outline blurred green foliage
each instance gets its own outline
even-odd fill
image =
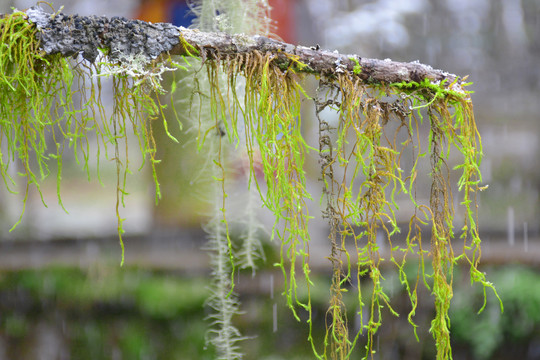
[[[70,358],[85,360],[108,359],[118,356],[127,359],[215,359],[212,348],[206,346],[208,315],[204,305],[208,290],[205,275],[183,276],[176,273],[127,268],[101,266],[87,270],[75,268],[57,268],[0,273],[0,338],[6,345],[8,358],[27,359],[26,348],[35,347],[34,338],[39,324],[46,323],[60,333]],[[534,359],[535,339],[540,338],[540,274],[535,270],[519,266],[492,267],[488,271],[504,303],[505,311],[501,314],[497,298],[488,293],[488,305],[482,313],[477,314],[483,303],[482,287],[469,285],[466,269],[460,268],[456,273],[454,299],[451,309],[451,331],[455,358],[480,360],[513,358]],[[239,292],[245,313],[237,317],[237,325],[249,339],[240,343],[247,357],[267,360],[292,359],[312,359],[312,354],[307,346],[307,332],[303,325],[292,318],[278,289],[271,299],[266,289],[250,290]],[[418,326],[419,342],[411,341],[410,336],[412,329],[405,316],[409,309],[408,297],[397,279],[388,272],[385,282],[392,300],[401,316],[396,318],[388,312],[383,314],[385,322],[379,332],[379,355],[388,359],[399,359],[413,356],[423,359],[433,358],[434,350],[428,329],[434,307],[419,308],[414,318]],[[314,337],[324,337],[324,319],[330,294],[327,286],[328,278],[321,274],[312,276],[315,284],[311,294],[315,314]],[[354,292],[350,291],[343,299],[350,305],[349,326],[355,326]],[[431,301],[429,291],[423,289],[420,293],[421,301],[428,305]],[[274,303],[277,307],[277,332],[273,331]],[[362,286],[365,298],[371,296],[370,286]],[[415,272],[411,262],[410,277],[415,277]],[[305,296],[301,287],[299,297]]]
[[[489,268],[488,272],[504,304],[504,313],[500,312],[498,301],[490,297],[485,310],[481,314],[476,313],[481,307],[483,300],[482,290],[476,287],[472,287],[461,284],[456,288],[453,305],[451,309],[452,329],[454,336],[454,342],[465,344],[471,348],[474,358],[479,360],[501,358],[495,355],[509,349],[521,349],[515,351],[511,358],[534,358],[530,352],[534,352],[535,340],[540,338],[540,272],[522,266],[513,265]]]
[[[62,335],[68,344],[70,358],[91,360],[114,358],[116,352],[126,359],[177,359],[184,358],[213,359],[212,351],[205,349],[206,324],[203,305],[208,291],[203,278],[186,278],[155,272],[122,268],[97,268],[87,272],[72,268],[55,268],[42,271],[27,270],[0,274],[0,313],[7,315],[2,318],[0,333],[5,334],[13,358],[21,358],[18,351],[28,343],[33,333],[29,330],[42,320],[62,329]]]

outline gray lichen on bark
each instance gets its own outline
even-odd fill
[[[99,49],[107,49],[109,59],[113,62],[120,62],[125,58],[133,55],[142,56],[149,61],[156,58],[162,53],[169,50],[179,43],[180,29],[171,24],[165,23],[150,23],[118,17],[66,15],[61,13],[53,14],[47,13],[38,6],[26,10],[29,20],[36,24],[39,30],[40,46],[47,54],[60,53],[65,56],[75,55],[79,53],[87,60],[94,62],[99,54]]]
[[[178,27],[168,23],[150,23],[118,17],[66,15],[61,13],[50,14],[36,6],[25,11],[31,22],[35,23],[39,30],[40,47],[48,54],[62,53],[65,57],[81,53],[82,57],[92,62],[96,60],[100,49],[106,51],[109,62],[118,63],[128,62],[136,56],[151,61],[163,53],[193,56],[186,43],[199,51],[198,55],[204,60],[243,56],[257,52],[261,54],[272,54],[272,62],[284,71],[292,70],[296,72],[312,73],[327,77],[346,72],[359,79],[365,84],[387,84],[405,82],[409,83],[414,82],[419,83],[426,79],[437,84],[444,82],[445,87],[451,86],[451,90],[462,92],[460,77],[418,62],[401,62],[366,58],[316,48],[290,44],[258,35],[230,34],[219,32],[206,32]]]

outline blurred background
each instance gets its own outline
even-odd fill
[[[164,198],[154,206],[154,185],[147,166],[128,178],[126,206],[121,212],[125,227],[126,264],[121,268],[115,214],[116,170],[113,163],[102,162],[102,184],[94,177],[89,181],[74,158],[65,158],[61,194],[67,215],[57,203],[55,176],[43,181],[44,207],[38,193],[32,192],[21,224],[10,232],[22,209],[22,195],[10,194],[0,186],[0,359],[214,359],[213,350],[204,346],[208,311],[203,304],[207,296],[208,255],[202,250],[207,239],[200,225],[205,222],[204,184],[195,182],[200,161],[193,138],[172,128],[181,144],[173,144],[157,125],[159,173]],[[483,180],[490,188],[479,196],[479,218],[482,242],[482,269],[496,286],[506,308],[501,315],[496,298],[489,293],[487,309],[480,315],[475,314],[482,305],[481,289],[470,286],[467,269],[456,268],[452,329],[455,359],[540,359],[540,195],[540,0],[400,0],[271,0],[271,15],[277,26],[275,34],[285,41],[373,58],[420,62],[455,74],[471,76],[475,114],[484,147]],[[265,239],[266,260],[255,277],[240,272],[238,289],[244,313],[236,319],[243,334],[250,338],[241,343],[247,359],[312,359],[305,325],[293,321],[281,295],[281,275],[273,270],[277,246]],[[394,302],[403,315],[397,319],[386,313],[377,341],[378,359],[433,359],[435,350],[429,330],[433,300],[426,289],[420,290],[421,306],[416,313],[419,341],[415,340],[407,320],[407,298],[391,270],[385,277]],[[120,16],[189,27],[193,18],[185,1],[74,0],[52,2],[54,8],[69,14]],[[321,257],[313,257],[315,275],[324,280],[331,267],[325,258],[327,226],[318,214],[313,221],[312,250]],[[324,314],[327,308],[328,286],[312,293],[319,329],[324,329]],[[36,2],[1,0],[0,13],[28,8]],[[314,176],[312,185],[315,192],[322,186]],[[270,230],[271,220],[262,211],[262,218]],[[316,121],[308,111],[304,123]],[[316,126],[305,128],[315,136]],[[350,319],[354,319],[354,305],[350,306]],[[310,163],[317,169],[316,153]]]

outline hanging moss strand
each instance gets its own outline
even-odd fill
[[[430,328],[437,350],[437,359],[452,359],[449,312],[452,296],[454,266],[461,261],[469,265],[471,282],[480,284],[485,291],[494,287],[478,269],[481,256],[477,201],[478,192],[485,189],[480,172],[482,146],[466,84],[438,82],[428,79],[395,83],[364,83],[366,67],[359,66],[359,58],[351,69],[341,63],[334,71],[320,74],[319,89],[314,100],[319,128],[318,149],[310,149],[302,132],[302,100],[311,99],[302,86],[301,71],[314,70],[294,53],[271,54],[259,49],[237,54],[192,45],[180,34],[179,41],[186,55],[201,56],[206,78],[193,70],[192,104],[195,113],[208,109],[209,119],[198,118],[198,150],[209,145],[214,189],[212,203],[217,216],[209,221],[210,243],[216,251],[214,279],[217,294],[209,302],[219,315],[211,317],[219,330],[211,330],[222,358],[241,358],[238,342],[242,338],[230,320],[238,311],[234,272],[239,262],[229,235],[226,207],[225,140],[237,148],[244,145],[250,166],[248,184],[255,184],[264,205],[275,217],[271,235],[279,242],[280,258],[276,265],[284,276],[284,296],[295,319],[308,318],[307,338],[317,359],[353,359],[363,350],[365,358],[375,359],[375,338],[383,322],[383,310],[397,316],[390,302],[382,263],[393,263],[401,285],[409,297],[411,309],[407,317],[416,334],[414,315],[419,305],[418,290],[423,284],[432,294],[436,312]],[[36,26],[28,21],[27,14],[17,11],[0,19],[0,173],[6,189],[13,193],[22,192],[22,212],[14,227],[21,222],[31,187],[36,189],[45,205],[40,186],[56,166],[58,203],[63,207],[61,186],[66,150],[72,149],[76,160],[91,178],[89,160],[96,157],[98,181],[102,157],[116,164],[116,204],[117,230],[124,263],[124,219],[121,215],[127,193],[127,177],[132,171],[128,138],[136,137],[142,160],[139,170],[149,160],[158,200],[161,194],[156,173],[156,145],[149,122],[159,120],[171,140],[175,141],[163,112],[166,106],[157,96],[165,92],[160,84],[162,72],[188,69],[165,54],[152,61],[135,56],[111,59],[108,48],[101,51],[95,63],[80,57],[71,59],[45,54],[39,48]],[[312,200],[307,188],[306,159],[310,150],[318,153],[324,201],[323,217],[328,221],[329,264],[332,272],[324,338],[315,339],[311,294],[315,285],[311,276],[308,203]],[[417,197],[417,180],[423,165],[429,166],[431,185],[427,204]],[[360,327],[352,332],[346,295],[352,289],[355,293],[355,309]],[[113,94],[112,109],[106,108],[101,101],[109,85]],[[412,215],[404,220],[399,204],[403,201],[411,203]],[[417,275],[410,278],[405,268],[414,259],[418,259]],[[458,194],[452,194],[450,175],[458,173]],[[454,230],[456,210],[463,214],[464,223]],[[323,118],[325,111],[335,111],[336,124]],[[463,245],[463,251],[454,253],[456,236]],[[265,179],[257,178],[255,166],[259,162]],[[245,254],[250,267],[257,254]],[[453,154],[462,156],[457,165],[453,164]],[[422,131],[430,132],[427,141],[421,137]],[[405,232],[400,242],[394,240],[401,231]],[[198,81],[206,81],[207,92]],[[262,16],[267,6],[256,11]],[[429,244],[421,242],[429,235]],[[454,209],[454,196],[459,198]]]

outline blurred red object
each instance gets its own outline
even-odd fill
[[[137,19],[153,23],[162,22],[167,22],[179,26],[187,27],[191,25],[194,16],[191,12],[185,0],[143,0],[134,17]],[[278,37],[285,42],[293,43],[295,40],[294,12],[295,8],[293,0],[268,0],[271,7],[270,15],[275,26],[272,30],[273,35]]]
[[[293,22],[295,17],[295,8],[293,0],[268,0],[271,7],[271,17],[277,27],[273,32],[283,41],[290,43],[294,43],[296,40],[295,27]]]

